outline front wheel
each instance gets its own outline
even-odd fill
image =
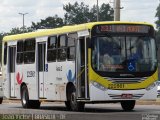
[[[121,105],[123,109],[123,110],[128,111],[130,111],[134,109],[135,104],[135,100],[129,100],[125,101],[121,101]]]
[[[65,105],[67,109],[67,110],[71,110],[70,101],[65,101]]]
[[[70,95],[70,107],[72,111],[84,111],[85,102],[84,104],[84,102],[80,102],[76,100],[76,96],[75,89],[73,89]]]

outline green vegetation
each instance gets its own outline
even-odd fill
[[[50,16],[45,19],[41,19],[40,22],[34,23],[36,22],[32,22],[32,24],[30,27],[26,27],[26,25],[23,30],[23,27],[19,28],[13,28],[7,33],[0,33],[0,59],[1,57],[2,40],[3,36],[7,35],[11,35],[25,33],[37,30],[38,29],[47,29],[60,27],[65,25],[69,25],[85,23],[90,22],[95,22],[97,17],[97,9],[95,4],[91,9],[88,5],[85,5],[82,1],[79,5],[78,2],[76,2],[73,4],[69,3],[63,6],[63,8],[65,12],[64,18],[62,18],[57,15]],[[114,11],[109,4],[102,4],[99,9],[99,21],[112,21],[113,19],[113,15]]]
[[[158,20],[154,23],[156,23],[157,33],[157,40],[159,45],[160,43],[160,3],[158,7],[157,6],[157,11],[155,16],[157,19]]]
[[[95,4],[91,9],[90,9],[88,5],[85,5],[82,1],[79,5],[78,2],[75,2],[73,5],[69,3],[63,6],[63,8],[65,12],[64,18],[60,18],[58,15],[50,16],[45,19],[41,19],[40,22],[34,23],[36,22],[32,22],[32,25],[30,27],[26,27],[26,25],[23,32],[23,27],[19,28],[12,28],[10,31],[10,32],[4,34],[12,35],[15,34],[19,34],[34,31],[38,29],[48,29],[60,27],[65,25],[69,25],[85,23],[90,22],[95,22],[97,18],[97,9]],[[112,21],[113,19],[113,15],[114,11],[109,4],[104,4],[104,3],[100,6],[99,11],[99,21]]]

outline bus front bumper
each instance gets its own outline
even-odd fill
[[[150,89],[146,88],[146,89],[130,90],[117,90],[105,89],[98,87],[97,87],[92,84],[88,85],[90,86],[90,100],[93,101],[109,101],[116,100],[114,101],[121,100],[140,100],[138,99],[145,100],[155,100],[157,97],[157,85],[156,82],[154,86],[150,86],[153,88]]]

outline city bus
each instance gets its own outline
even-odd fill
[[[2,71],[4,96],[9,99],[17,99],[21,100],[23,108],[39,108],[42,101],[48,101],[52,102],[60,101],[64,102],[68,110],[77,111],[84,110],[85,104],[94,103],[120,103],[123,110],[128,111],[133,110],[135,106],[136,100],[151,100],[156,99],[157,95],[158,66],[157,61],[155,36],[155,32],[154,28],[151,24],[143,22],[125,22],[108,21],[104,22],[94,22],[77,25],[66,26],[52,29],[40,30],[33,32],[6,36],[3,38],[2,53]]]

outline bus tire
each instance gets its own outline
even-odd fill
[[[124,111],[130,111],[134,109],[135,104],[135,100],[129,100],[125,101],[121,101],[121,105]]]
[[[65,105],[67,109],[67,110],[71,110],[70,101],[65,101]]]
[[[38,100],[32,100],[28,101],[30,102],[30,107],[34,109],[36,109],[40,108],[41,102]]]
[[[28,90],[26,85],[24,85],[22,86],[21,95],[21,101],[23,108],[30,108],[31,107],[30,104],[29,97]]]
[[[76,100],[76,94],[75,90],[76,92],[75,88],[71,90],[73,91],[70,93],[70,106],[72,111],[84,111],[85,102],[84,104],[84,102],[80,102]]]
[[[2,104],[3,100],[3,96],[1,99],[0,97],[0,104]]]

